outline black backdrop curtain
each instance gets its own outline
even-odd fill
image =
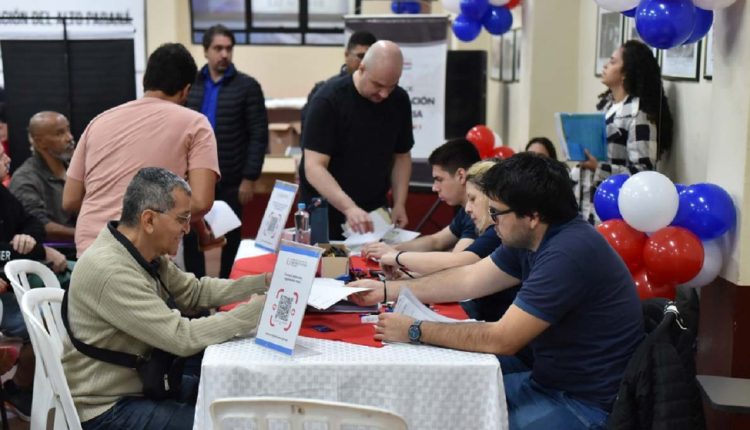
[[[66,115],[70,121],[72,134],[78,139],[91,119],[107,109],[134,99],[136,95],[135,79],[134,46],[132,39],[124,40],[81,40],[55,41],[35,40],[5,40],[1,42],[6,102],[6,114],[12,163],[11,170],[15,170],[30,154],[27,132],[28,121],[34,113],[44,110],[53,110]]]

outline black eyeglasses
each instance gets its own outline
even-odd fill
[[[492,207],[488,207],[488,213],[493,223],[496,223],[499,216],[514,212],[514,210],[512,209],[500,210],[500,211]]]

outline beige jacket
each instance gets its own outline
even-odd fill
[[[72,332],[80,340],[96,347],[133,354],[147,354],[154,346],[179,356],[190,356],[213,344],[246,334],[255,328],[263,307],[263,299],[256,299],[225,312],[198,319],[186,319],[166,305],[166,293],[110,230],[109,224],[101,232],[93,244],[78,261],[72,275],[69,294],[69,318]],[[142,385],[135,370],[91,359],[76,350],[66,338],[62,363],[81,420],[86,421],[96,417],[110,409],[121,396],[142,396]],[[232,281],[205,277],[200,279],[182,271],[165,256],[160,261],[159,276],[181,310],[200,310],[248,299],[253,294],[266,292],[263,275],[247,277]]]

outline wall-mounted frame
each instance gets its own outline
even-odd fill
[[[514,38],[514,32],[509,31],[502,36],[501,45],[501,80],[504,82],[514,82],[514,71],[515,67],[514,60],[515,55]]]
[[[595,68],[594,72],[596,76],[600,76],[604,65],[608,62],[611,55],[622,44],[623,34],[624,16],[618,12],[612,12],[598,8],[595,59]]]
[[[493,80],[500,80],[501,76],[501,62],[502,54],[501,56],[502,36],[491,36],[490,61],[490,78]]]
[[[637,40],[643,42],[643,40],[637,30],[635,24],[635,19],[633,18],[625,17],[624,21],[623,38],[623,43],[629,40]],[[658,63],[661,64],[660,49],[651,47],[651,49]]]
[[[520,80],[521,72],[521,56],[523,37],[523,33],[521,28],[513,30],[514,38],[514,81],[517,82]]]
[[[662,73],[663,77],[670,80],[693,81],[698,81],[699,79],[701,41],[692,44],[682,45],[666,50],[662,50]]]
[[[712,80],[713,74],[713,26],[707,34],[705,40],[704,68],[703,78],[707,80]]]

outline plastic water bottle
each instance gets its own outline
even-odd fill
[[[295,241],[299,243],[310,244],[311,235],[310,224],[310,216],[306,209],[305,203],[298,203],[298,210],[294,213],[295,233]]]

